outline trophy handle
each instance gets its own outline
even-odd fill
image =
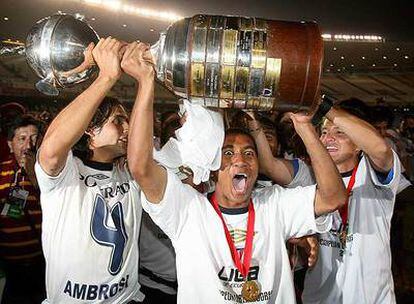
[[[166,32],[161,32],[159,40],[154,44],[150,47],[150,52],[152,55],[154,59],[156,69],[157,77],[159,80],[164,81],[164,75],[163,68],[164,70],[164,65],[162,61],[162,53],[164,49],[165,42],[166,36]]]
[[[41,80],[37,82],[35,86],[36,86],[37,90],[46,95],[53,96],[57,96],[59,95],[59,91],[56,87],[56,82],[52,74],[49,74],[46,78]]]

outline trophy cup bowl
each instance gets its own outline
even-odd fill
[[[27,37],[25,46],[26,58],[29,65],[38,76],[43,79],[36,84],[36,88],[41,92],[48,95],[59,95],[59,88],[66,88],[82,82],[92,77],[98,70],[96,66],[87,63],[84,52],[91,42],[97,43],[99,38],[95,31],[80,17],[60,13],[39,20],[30,31]]]

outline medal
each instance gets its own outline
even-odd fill
[[[241,294],[244,300],[248,302],[253,302],[258,300],[260,293],[260,285],[256,281],[248,280],[243,283],[242,288]]]
[[[220,218],[223,224],[223,228],[230,251],[233,261],[242,276],[245,280],[242,286],[241,294],[244,300],[249,301],[247,302],[256,301],[259,297],[261,288],[257,282],[252,280],[248,280],[248,273],[250,268],[250,264],[252,255],[252,251],[254,234],[255,212],[253,203],[251,198],[248,207],[248,213],[247,228],[245,245],[243,255],[243,262],[236,248],[218,204],[215,194],[214,192],[210,199],[213,207]]]
[[[343,249],[344,248],[346,247],[347,232],[347,229],[343,229],[345,230],[342,230],[339,236],[340,241]]]

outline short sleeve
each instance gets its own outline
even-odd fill
[[[318,216],[315,220],[317,233],[324,233],[328,232],[332,229],[333,217],[333,213],[334,212]]]
[[[295,165],[293,166],[297,169],[295,171],[296,173],[292,181],[285,187],[289,188],[294,188],[300,186],[304,187],[305,186],[314,185],[315,181],[314,177],[310,168],[306,163],[299,159],[295,159],[292,161]]]
[[[292,237],[297,238],[305,235],[314,234],[319,232],[315,218],[314,207],[314,203],[316,191],[316,185],[306,186],[307,187],[284,188],[278,185],[273,185],[275,186],[265,188],[260,192],[257,193],[257,199],[260,200],[269,205],[270,210],[275,210],[271,213],[276,217],[276,221],[280,222],[283,232],[283,236],[285,240],[292,238]]]
[[[361,161],[365,161],[366,163],[367,169],[369,172],[371,179],[375,186],[387,188],[391,189],[396,194],[399,186],[401,175],[401,164],[399,159],[398,156],[394,150],[392,150],[393,156],[393,166],[388,175],[385,181],[381,181],[378,177],[377,173],[372,166],[369,160],[366,156],[363,156],[363,157]]]
[[[53,190],[61,185],[68,185],[70,181],[78,180],[77,173],[79,171],[76,165],[75,160],[73,156],[72,151],[69,151],[66,160],[64,167],[60,173],[56,176],[51,176],[46,173],[41,166],[38,159],[39,152],[37,155],[37,159],[35,165],[35,170],[36,176],[41,192],[45,193],[49,192]]]
[[[197,191],[190,186],[182,183],[178,178],[171,170],[167,170],[167,184],[163,199],[157,204],[150,203],[147,199],[143,191],[141,193],[141,200],[143,208],[150,216],[154,222],[163,230],[170,239],[174,240],[178,237],[186,220],[190,203],[199,195],[202,196]]]
[[[295,238],[310,234],[313,234],[317,232],[314,209],[314,203],[316,191],[316,185],[303,187],[298,187],[291,189],[281,189],[278,207],[279,207],[281,220],[284,225],[284,230],[285,240],[294,237]]]

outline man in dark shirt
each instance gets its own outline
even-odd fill
[[[39,200],[39,193],[34,172],[35,155],[39,131],[39,123],[30,117],[18,117],[10,127],[8,131],[8,146],[11,152],[10,157],[0,163],[0,259],[6,273],[6,285],[2,303],[39,303],[44,297],[45,290],[44,283],[44,263],[40,239],[41,231],[41,210]]]

